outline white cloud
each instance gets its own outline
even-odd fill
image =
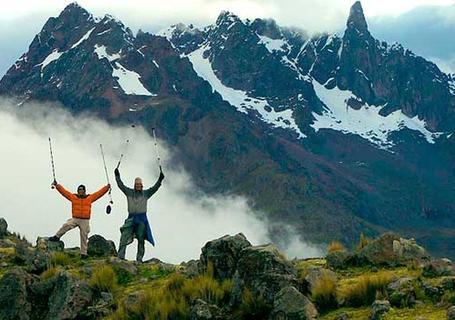
[[[10,103],[0,101],[0,147],[2,151],[0,171],[0,193],[2,197],[2,209],[0,213],[8,221],[10,230],[20,232],[33,242],[37,236],[52,236],[71,215],[70,203],[49,186],[52,179],[48,141],[47,136],[53,137],[54,154],[58,181],[70,190],[75,190],[80,183],[85,184],[90,193],[106,184],[99,145],[103,143],[110,176],[124,147],[125,139],[130,139],[130,145],[121,167],[122,177],[126,185],[132,185],[135,176],[142,177],[146,186],[154,184],[159,174],[152,141],[142,128],[112,127],[101,121],[88,118],[76,119],[58,109],[35,105],[16,113]],[[175,263],[199,257],[201,247],[208,241],[224,235],[243,232],[254,245],[269,242],[267,223],[258,218],[257,212],[250,208],[245,198],[233,196],[208,196],[196,189],[187,173],[180,167],[170,168],[165,159],[170,159],[172,153],[160,143],[160,153],[164,161],[165,180],[162,187],[149,201],[149,217],[157,244],[156,248],[146,245],[146,258],[157,257],[165,261]],[[100,234],[118,244],[120,234],[119,229],[127,215],[125,197],[114,184],[113,193],[114,204],[111,215],[105,215],[105,207],[108,203],[107,195],[93,204],[90,234]],[[290,257],[306,257],[319,254],[319,250],[300,241],[292,229],[288,233],[290,241],[284,241],[283,247],[289,247],[286,251]],[[62,238],[68,246],[79,246],[78,232],[73,229]],[[136,245],[128,248],[127,257],[133,258],[136,252]]]

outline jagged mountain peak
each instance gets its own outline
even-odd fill
[[[361,32],[365,32],[368,31],[368,26],[364,13],[362,5],[360,1],[356,1],[351,7],[349,17],[347,23],[347,28],[350,29],[356,29]]]
[[[226,10],[223,10],[219,15],[216,21],[216,25],[221,26],[219,25],[230,24],[228,25],[234,24],[238,22],[241,22],[241,20],[238,16],[231,12]]]
[[[85,9],[82,7],[76,2],[72,2],[63,9],[59,16],[59,18],[69,17],[73,16],[74,17],[84,17],[87,19],[92,19],[92,15]]]

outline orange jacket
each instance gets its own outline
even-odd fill
[[[57,184],[56,188],[60,193],[72,203],[72,217],[82,219],[90,219],[91,213],[91,204],[100,198],[109,191],[109,186],[107,185],[102,188],[98,191],[92,194],[87,195],[85,198],[80,198],[75,194],[72,193],[67,190],[61,185]]]

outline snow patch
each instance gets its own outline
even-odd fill
[[[425,138],[428,143],[434,144],[436,139],[443,133],[431,133],[426,127],[425,121],[418,119],[418,116],[411,118],[403,114],[401,110],[396,111],[385,117],[380,115],[379,113],[383,106],[377,106],[365,104],[358,110],[352,109],[347,104],[347,100],[352,99],[359,100],[351,91],[343,91],[337,88],[329,90],[316,81],[313,81],[314,88],[319,98],[326,106],[326,110],[324,110],[322,115],[313,112],[315,120],[312,126],[316,132],[322,129],[330,129],[347,133],[356,134],[369,141],[382,149],[386,150],[394,146],[394,142],[389,139],[389,135],[394,132],[399,131],[405,128],[420,132]]]
[[[95,27],[94,27],[88,31],[78,42],[73,45],[70,49],[76,48],[78,46],[83,42],[88,39],[93,31],[94,31]]]
[[[126,95],[132,95],[157,96],[157,94],[152,93],[146,89],[140,80],[141,76],[137,73],[133,71],[127,69],[117,61],[122,56],[118,53],[112,54],[108,54],[105,46],[95,45],[95,52],[98,56],[99,59],[107,58],[111,65],[113,70],[112,75],[117,81],[119,85]]]
[[[36,66],[41,66],[41,79],[43,76],[43,72],[44,68],[54,61],[58,60],[62,55],[65,52],[59,52],[58,49],[54,49],[41,63]]]
[[[105,58],[112,62],[121,58],[121,54],[117,53],[111,55],[107,53],[106,48],[104,45],[95,45],[95,49],[94,51],[98,56],[99,59]]]
[[[198,49],[187,55],[194,69],[199,76],[210,83],[212,90],[218,92],[222,97],[226,101],[236,108],[240,112],[247,114],[251,111],[258,113],[261,120],[277,128],[289,129],[296,132],[299,138],[307,137],[300,130],[293,117],[292,110],[285,110],[277,113],[268,103],[266,99],[250,97],[246,92],[225,86],[217,77],[209,60],[204,58],[203,55],[204,51],[209,49],[208,44]]]
[[[259,39],[260,39],[258,43],[260,44],[264,44],[269,52],[272,53],[279,51],[285,52],[286,50],[282,47],[288,47],[288,43],[283,39],[272,39],[268,37],[264,36],[258,35]]]
[[[140,75],[133,71],[127,69],[117,62],[114,62],[115,66],[114,66],[112,74],[115,79],[116,77],[118,82],[120,86],[127,95],[133,95],[154,96],[158,95],[150,92],[146,89],[140,81]]]

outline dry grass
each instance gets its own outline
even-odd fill
[[[378,295],[385,295],[387,285],[392,281],[393,277],[393,273],[389,271],[382,271],[375,274],[362,276],[358,277],[356,282],[349,286],[345,286],[344,288],[340,289],[338,294],[340,299],[344,302],[346,306],[358,307],[361,306],[371,305],[374,301]]]
[[[104,265],[95,269],[90,279],[89,284],[95,291],[100,292],[109,292],[113,293],[117,287],[118,283],[116,274],[112,267],[108,265]]]
[[[336,307],[337,305],[337,284],[335,279],[328,274],[324,273],[316,282],[311,291],[312,295],[312,299],[320,311],[326,311]]]
[[[331,244],[330,242],[327,249],[328,253],[341,252],[347,251],[344,245],[340,242],[336,241],[332,241]]]
[[[359,241],[356,247],[356,250],[359,251],[360,251],[365,247],[371,242],[371,239],[367,238],[363,233],[361,233]]]

